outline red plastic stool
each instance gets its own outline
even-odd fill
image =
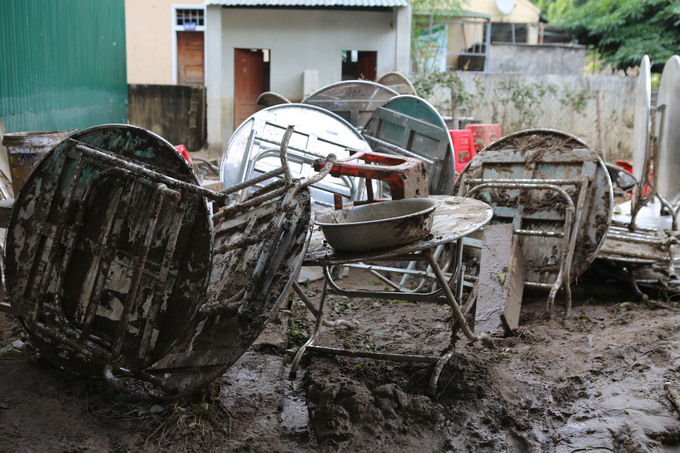
[[[476,154],[473,131],[466,129],[461,130],[451,130],[449,131],[453,144],[454,154],[455,172],[459,174],[461,173],[467,164]]]
[[[474,137],[475,147],[475,151],[478,152],[485,147],[502,137],[500,126],[497,124],[470,124],[465,128],[472,131]]]
[[[186,145],[181,144],[180,145],[176,145],[175,148],[187,161],[190,165],[191,163],[191,159],[185,146]]]

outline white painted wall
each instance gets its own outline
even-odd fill
[[[207,6],[206,48],[208,119],[208,145],[213,150],[224,148],[233,131],[234,111],[234,48],[270,49],[270,89],[293,101],[300,101],[307,93],[303,92],[304,71],[309,70],[318,71],[318,83],[321,87],[341,80],[341,50],[377,51],[377,76],[395,70],[405,73],[409,72],[410,8],[398,8],[396,12],[322,10],[262,9],[238,9]]]

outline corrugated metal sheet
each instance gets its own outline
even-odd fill
[[[267,7],[280,7],[284,6],[293,7],[364,7],[368,8],[381,7],[401,7],[408,6],[408,1],[404,0],[206,0],[205,5],[218,5],[236,7]]]
[[[433,14],[437,16],[437,19],[445,19],[443,20],[452,19],[478,19],[491,20],[492,16],[486,14],[465,10],[437,9],[430,10],[428,9],[418,9],[413,12],[414,15],[419,16],[421,15],[428,16]]]
[[[81,129],[94,125],[112,122],[127,123],[127,91],[124,0],[3,0],[0,19],[0,115],[8,132],[36,130],[54,130]]]

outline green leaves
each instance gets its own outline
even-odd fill
[[[638,65],[645,54],[649,56],[652,63],[658,70],[672,55],[680,53],[680,2],[665,0],[539,0],[535,2],[551,22],[574,35],[580,43],[593,46],[605,59],[606,63],[620,69]]]

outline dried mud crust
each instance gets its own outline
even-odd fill
[[[515,133],[502,138],[488,146],[485,150],[517,149],[519,151],[523,151],[536,150],[543,153],[552,151],[569,150],[581,148],[588,148],[586,143],[575,137],[559,131],[547,129],[533,129]],[[536,161],[541,154],[535,154]]]
[[[311,327],[311,317],[297,301],[269,325],[256,344],[213,385],[193,400],[168,404],[147,399],[132,390],[124,394],[107,389],[101,383],[70,376],[35,359],[30,347],[23,352],[5,353],[0,360],[0,451],[93,452],[171,451],[238,452],[579,452],[675,452],[680,450],[680,416],[665,392],[664,386],[680,387],[680,313],[676,305],[631,303],[622,292],[612,292],[612,286],[592,285],[575,292],[574,316],[568,320],[544,318],[545,294],[526,294],[518,331],[492,350],[459,338],[454,356],[443,369],[435,399],[425,395],[432,365],[313,355],[306,356],[295,380],[288,380],[290,360],[284,349],[294,347]],[[325,328],[319,340],[322,344],[437,355],[448,340],[446,326],[447,310],[439,305],[331,297],[327,318],[358,321],[359,329]],[[20,330],[9,316],[0,348],[20,337]],[[345,284],[375,289],[376,283],[352,270]],[[316,283],[305,286],[310,296],[316,296],[321,287]]]

